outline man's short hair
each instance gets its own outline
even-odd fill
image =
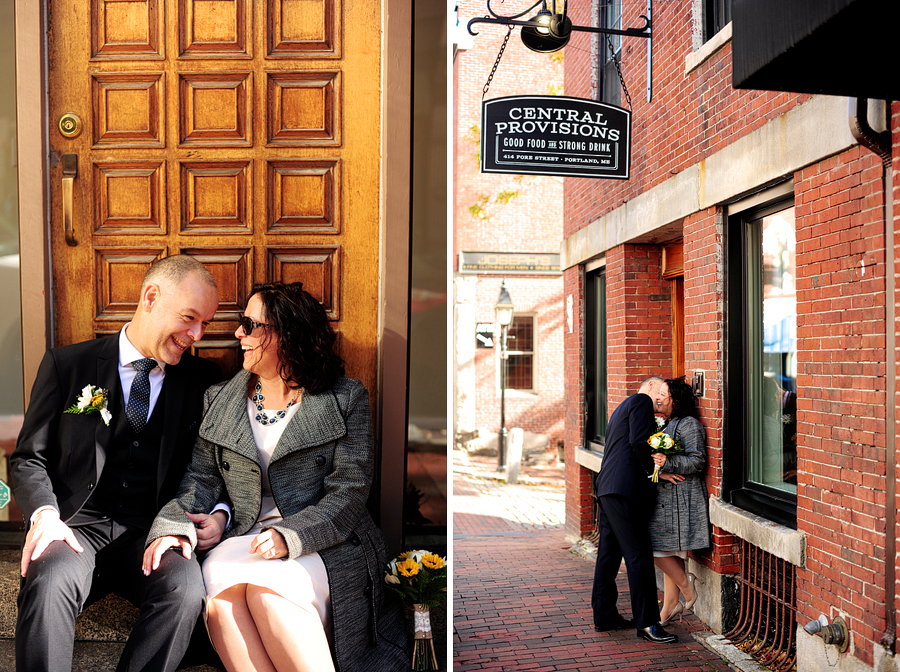
[[[195,274],[206,284],[217,291],[217,284],[213,276],[203,264],[189,255],[173,255],[158,260],[153,263],[145,274],[142,285],[141,292],[151,283],[157,283],[161,280],[165,279],[178,286],[189,274]]]
[[[642,390],[649,386],[651,382],[656,382],[660,384],[665,383],[664,379],[659,376],[652,375],[646,378],[640,385],[639,390]]]

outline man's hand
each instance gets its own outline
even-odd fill
[[[219,543],[224,532],[227,519],[226,512],[219,510],[210,515],[198,513],[199,514],[186,513],[187,517],[194,523],[198,540],[197,550],[203,551],[213,547]]]
[[[22,577],[26,576],[28,567],[32,561],[38,559],[53,541],[65,541],[75,551],[80,553],[84,550],[78,541],[70,527],[60,520],[59,513],[52,509],[44,509],[35,516],[33,524],[27,534],[23,551],[20,568]]]
[[[191,547],[190,542],[187,537],[181,536],[164,536],[156,539],[146,548],[143,556],[142,569],[145,576],[149,576],[153,570],[158,569],[161,558],[165,551],[174,547],[180,547],[182,554],[186,559],[190,559],[191,555]]]

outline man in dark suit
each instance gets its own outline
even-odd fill
[[[203,334],[219,306],[215,280],[202,264],[188,256],[171,256],[154,263],[145,275],[135,317],[115,336],[52,349],[45,354],[37,375],[16,448],[10,459],[14,498],[30,525],[23,547],[15,646],[18,671],[71,671],[75,621],[85,604],[113,591],[140,607],[140,615],[121,656],[117,670],[175,671],[185,652],[206,595],[197,558],[173,552],[164,557],[164,570],[145,578],[141,565],[147,531],[160,507],[174,496],[188,463],[201,418],[203,391],[219,378],[218,367],[186,352]],[[204,533],[220,534],[224,516],[217,513],[197,520]]]
[[[647,439],[657,431],[654,415],[653,395],[664,381],[657,377],[650,377],[643,382],[637,394],[632,395],[616,408],[609,420],[601,469],[595,486],[598,503],[598,550],[592,595],[592,605],[595,631],[605,631],[635,627],[639,638],[654,642],[665,643],[677,641],[677,637],[665,631],[659,624],[660,616],[649,526],[649,522],[655,501],[655,489],[648,479],[654,467]],[[626,565],[631,600],[633,621],[626,620],[618,613],[616,579],[623,557]]]

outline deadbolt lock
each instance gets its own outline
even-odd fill
[[[79,116],[73,113],[66,113],[59,119],[59,129],[61,134],[67,138],[74,138],[81,134],[83,124]]]

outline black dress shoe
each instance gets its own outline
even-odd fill
[[[625,618],[618,614],[612,619],[598,624],[594,623],[594,630],[597,632],[603,632],[615,630],[628,629],[634,627],[633,621]]]
[[[671,643],[679,641],[676,635],[666,632],[660,625],[656,624],[648,627],[637,629],[637,637],[655,643]]]

